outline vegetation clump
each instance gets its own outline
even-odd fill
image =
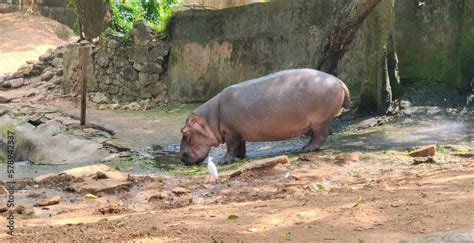
[[[111,27],[110,25],[109,31],[120,33],[125,35],[129,35],[133,27],[133,22],[142,20],[146,20],[153,29],[159,32],[165,31],[170,18],[175,11],[181,0],[128,0],[119,2],[116,0],[109,0],[112,16]]]

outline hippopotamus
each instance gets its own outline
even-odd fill
[[[185,126],[181,129],[182,137],[179,156],[181,161],[188,165],[200,163],[207,157],[211,148],[225,143],[228,151],[218,163],[227,163],[233,161],[236,157],[244,159],[246,151],[245,146],[246,141],[275,141],[284,140],[310,132],[311,138],[308,144],[303,147],[302,151],[306,152],[318,150],[322,145],[327,136],[330,122],[340,114],[342,107],[348,107],[350,103],[350,97],[348,89],[343,81],[327,73],[311,69],[292,69],[278,72],[262,77],[246,81],[227,87],[215,96],[194,110],[186,120]]]

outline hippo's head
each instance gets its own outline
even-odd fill
[[[200,117],[194,114],[192,114],[186,121],[185,127],[181,129],[182,137],[180,148],[180,160],[187,165],[197,164],[203,161],[208,156],[210,149],[215,143],[215,136],[209,128],[206,121]]]

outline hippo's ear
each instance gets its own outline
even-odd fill
[[[191,127],[197,124],[201,126],[204,126],[204,120],[200,117],[194,114],[192,114],[190,118],[188,120],[187,126],[190,127]]]

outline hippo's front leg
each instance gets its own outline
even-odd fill
[[[236,157],[243,158],[245,155],[245,142],[240,140],[240,138],[236,136],[226,135],[225,136],[225,140],[227,148],[227,152],[223,158],[221,159],[219,163],[224,164],[232,162],[235,158]]]

